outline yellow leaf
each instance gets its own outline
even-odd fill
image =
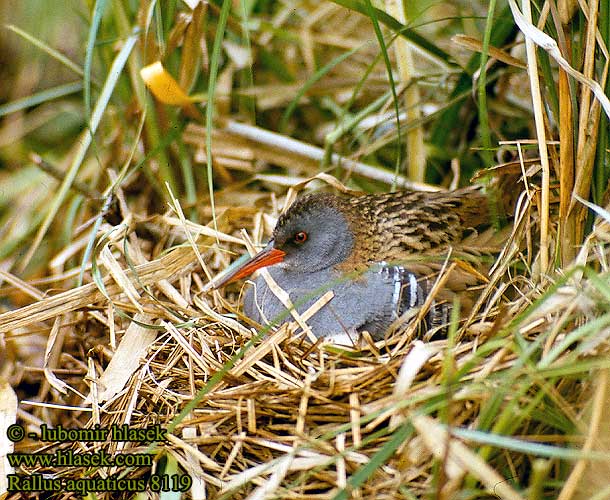
[[[166,104],[183,106],[190,105],[194,100],[187,95],[177,82],[164,68],[161,62],[158,61],[141,69],[140,74],[146,85],[158,100]]]

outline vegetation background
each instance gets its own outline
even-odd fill
[[[196,481],[191,498],[529,498],[610,498],[608,352],[610,288],[608,284],[609,163],[608,41],[610,37],[610,1],[459,2],[339,0],[333,1],[62,1],[0,1],[0,250],[0,398],[5,404],[4,423],[16,419],[33,429],[43,423],[73,427],[126,422],[138,427],[161,421],[176,435],[157,449],[157,473],[185,473]],[[512,236],[500,256],[477,317],[460,325],[455,317],[450,337],[421,352],[399,340],[358,353],[293,344],[285,329],[263,341],[236,321],[237,290],[211,294],[205,284],[251,242],[239,229],[247,227],[255,242],[264,240],[286,198],[305,187],[341,184],[321,174],[329,174],[350,188],[372,192],[404,187],[426,189],[466,185],[474,178],[516,202]],[[111,361],[121,359],[121,385],[109,388]],[[65,477],[82,477],[83,469],[45,471]],[[38,442],[18,443],[21,451],[37,451]],[[146,477],[151,471],[131,470],[133,477]],[[10,472],[2,462],[0,480]]]

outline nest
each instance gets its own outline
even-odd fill
[[[193,225],[171,214],[139,222],[129,234],[105,226],[107,237],[92,273],[93,282],[2,315],[3,329],[12,331],[6,361],[24,357],[18,335],[28,335],[34,345],[41,322],[55,318],[40,371],[17,370],[15,385],[38,387],[37,397],[23,402],[19,418],[37,433],[43,423],[51,427],[91,429],[164,429],[167,438],[158,442],[121,440],[50,442],[28,439],[16,445],[19,452],[125,455],[150,457],[149,465],[128,467],[54,466],[22,466],[17,472],[62,479],[63,485],[101,478],[132,480],[130,488],[159,486],[159,478],[189,478],[173,487],[190,486],[191,498],[405,498],[420,498],[437,490],[444,499],[470,487],[506,498],[522,498],[518,491],[532,486],[533,450],[517,446],[530,440],[550,453],[580,440],[578,426],[567,429],[565,417],[556,417],[556,424],[535,412],[542,398],[551,398],[548,407],[574,418],[585,413],[593,387],[586,374],[593,368],[607,369],[607,325],[599,332],[577,328],[598,315],[600,289],[581,275],[572,274],[540,300],[540,291],[521,276],[509,278],[520,257],[513,237],[500,257],[476,318],[452,325],[446,338],[424,342],[418,340],[416,316],[381,342],[366,341],[358,348],[310,341],[294,322],[273,330],[256,330],[239,313],[239,288],[225,296],[207,291],[200,264],[210,276],[219,272],[230,259],[215,241],[223,241],[237,255],[247,242],[237,232],[242,223],[260,236],[274,224],[249,207],[224,211],[233,221],[221,216],[216,227]],[[138,235],[145,226],[150,234],[169,234],[168,243],[194,242],[194,234],[207,235],[195,245],[184,244],[147,263],[142,256],[151,243]],[[606,234],[602,223],[589,239],[581,255],[584,261]],[[484,430],[524,437],[498,444]],[[100,498],[131,498],[132,491],[98,493]],[[520,293],[508,302],[503,292],[510,285]],[[549,465],[548,476],[561,477],[564,469]]]

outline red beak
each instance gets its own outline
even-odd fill
[[[286,255],[284,251],[277,249],[273,247],[273,242],[270,242],[262,251],[249,259],[241,265],[221,278],[219,282],[214,284],[214,289],[220,288],[222,286],[248,276],[258,269],[268,266],[276,264],[283,261],[284,256]]]

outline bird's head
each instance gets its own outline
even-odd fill
[[[354,236],[345,213],[345,208],[341,198],[328,194],[320,193],[306,196],[299,199],[279,218],[270,241],[262,251],[248,260],[235,270],[221,279],[216,288],[228,283],[248,276],[258,269],[272,265],[279,265],[287,272],[301,273],[305,274],[322,270],[340,263],[349,257],[354,247]]]

